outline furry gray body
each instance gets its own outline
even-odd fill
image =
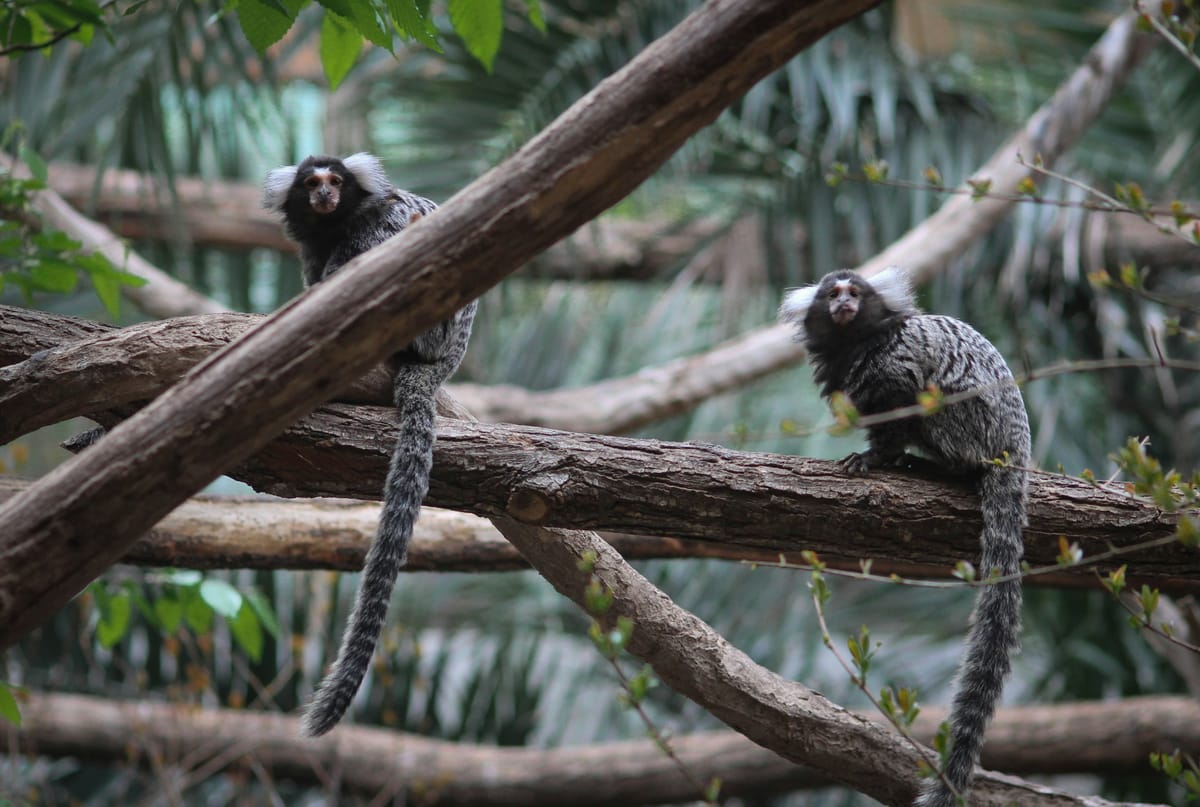
[[[384,625],[391,597],[429,481],[435,436],[436,390],[457,370],[466,349],[477,304],[473,302],[447,320],[422,333],[389,360],[395,372],[394,400],[399,416],[399,431],[383,493],[383,506],[377,533],[367,556],[356,601],[335,664],[318,689],[304,719],[304,734],[317,737],[331,730],[343,716],[363,680]],[[432,201],[392,187],[377,159],[359,153],[343,160],[322,156],[270,172],[265,185],[264,205],[283,214],[287,234],[299,244],[306,286],[328,278],[349,261],[404,229],[414,218],[437,209]],[[328,214],[315,213],[301,184],[315,169],[344,173],[336,210]]]
[[[983,525],[979,579],[1019,574],[1023,555],[1022,530],[1026,523],[1026,471],[1030,458],[1030,433],[1024,404],[1010,371],[996,348],[969,325],[950,317],[921,314],[916,308],[904,274],[881,277],[882,293],[851,272],[829,274],[816,286],[791,293],[780,314],[797,322],[824,397],[841,390],[862,415],[876,415],[915,404],[919,393],[934,385],[945,395],[978,390],[978,394],[929,416],[910,417],[869,427],[869,450],[842,461],[848,472],[864,473],[874,468],[908,464],[907,448],[915,448],[942,468],[978,479]],[[968,791],[986,727],[993,714],[1019,640],[1022,596],[1019,578],[985,586],[980,591],[957,680],[950,720],[952,747],[943,775],[961,796]],[[922,807],[953,807],[956,797],[939,778],[928,782],[917,802]],[[837,323],[830,309],[837,310],[839,289],[856,312],[847,322]],[[1006,467],[987,463],[1007,455]]]

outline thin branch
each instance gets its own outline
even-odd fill
[[[33,43],[12,45],[6,48],[0,48],[0,57],[8,56],[14,53],[38,51],[51,46],[81,30],[84,23],[80,22],[54,35],[49,39],[41,43]]]

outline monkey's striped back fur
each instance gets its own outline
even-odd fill
[[[474,301],[447,320],[424,332],[389,361],[395,371],[394,399],[399,418],[399,431],[383,493],[383,505],[378,530],[367,556],[356,601],[335,664],[318,689],[304,719],[304,734],[317,737],[331,730],[345,714],[366,673],[385,622],[392,591],[405,560],[408,544],[428,487],[435,436],[435,399],[438,388],[455,372],[466,350],[476,307]],[[378,159],[362,152],[343,159],[311,156],[299,165],[271,170],[264,185],[264,205],[282,214],[288,235],[299,244],[306,286],[324,280],[356,256],[376,246],[437,207],[432,201],[391,186]]]
[[[1019,575],[1023,553],[1022,531],[1026,523],[1026,470],[1030,460],[1030,432],[1023,400],[1001,355],[982,335],[960,320],[918,312],[904,271],[893,266],[869,281],[847,270],[826,275],[819,284],[790,292],[781,309],[781,318],[796,322],[824,397],[841,390],[862,415],[876,415],[915,404],[918,394],[933,384],[945,395],[975,390],[978,394],[929,416],[914,416],[869,427],[869,450],[842,460],[850,473],[908,464],[907,448],[915,448],[942,467],[978,479],[983,525],[979,579]],[[941,779],[929,780],[917,801],[921,807],[953,807],[956,793],[966,795],[979,756],[985,730],[994,712],[1019,641],[1022,595],[1019,578],[986,585],[979,593],[960,669],[950,718],[952,747],[943,774],[953,791]],[[1008,457],[1003,467],[988,461]]]

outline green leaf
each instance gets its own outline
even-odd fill
[[[7,683],[0,682],[0,716],[19,728],[21,725],[21,716],[18,703],[10,687]]]
[[[128,593],[122,592],[111,596],[107,603],[107,608],[102,608],[102,615],[97,627],[97,637],[103,647],[112,648],[124,637],[128,630],[130,624],[132,612],[132,605]]]
[[[277,638],[281,635],[282,629],[278,622],[272,606],[258,590],[251,590],[245,593],[245,598],[254,610],[263,626],[272,637]]]
[[[236,589],[226,581],[216,578],[211,578],[205,580],[200,586],[199,592],[201,597],[212,609],[226,618],[231,619],[236,616],[243,605],[244,599]]]
[[[29,269],[29,276],[36,288],[43,291],[58,293],[66,293],[72,291],[78,283],[78,274],[76,269],[69,264],[59,261],[43,261]]]
[[[540,0],[526,0],[527,13],[530,21],[539,32],[546,33],[547,29],[545,19],[542,10]]]
[[[413,0],[386,0],[389,13],[398,30],[404,35],[439,53],[443,52],[437,37],[437,31],[428,15],[423,15]]]
[[[319,50],[321,62],[331,89],[335,89],[345,77],[356,61],[362,46],[362,37],[345,19],[326,9],[321,29],[321,38]]]
[[[187,598],[184,608],[185,623],[197,634],[206,634],[211,630],[214,613],[212,608],[199,596],[194,595]]]
[[[48,182],[48,170],[46,164],[34,150],[26,146],[22,145],[20,149],[20,158],[29,169],[33,177],[44,184]]]
[[[455,30],[463,40],[468,50],[483,66],[490,73],[500,46],[503,30],[503,0],[449,0],[448,7],[451,22]]]
[[[389,51],[392,51],[392,37],[381,23],[378,11],[374,3],[369,3],[360,1],[351,5],[352,20],[361,34],[370,42]]]
[[[179,599],[172,597],[163,597],[154,601],[153,608],[154,615],[163,631],[168,634],[174,633],[183,621],[184,613],[184,605]]]
[[[295,11],[280,3],[269,0],[240,0],[237,6],[238,21],[246,38],[261,56],[268,47],[281,39],[291,27],[295,20]]]
[[[120,283],[113,275],[98,273],[90,277],[95,292],[109,314],[115,318],[119,316],[120,294]]]
[[[263,647],[263,638],[262,627],[254,609],[247,603],[243,603],[236,616],[228,621],[231,631],[236,642],[247,654],[253,661],[257,662],[261,659]]]
[[[33,243],[42,250],[51,253],[61,253],[74,251],[81,247],[81,243],[73,239],[65,232],[51,229],[41,232],[34,236]]]

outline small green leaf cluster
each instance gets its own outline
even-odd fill
[[[814,599],[819,607],[823,607],[828,602],[832,595],[824,574],[826,566],[819,558],[816,552],[811,550],[803,550],[800,556],[805,564],[811,567],[810,580],[808,585]]]
[[[852,661],[856,671],[852,680],[858,686],[865,686],[871,662],[877,649],[882,645],[878,642],[872,647],[868,629],[866,625],[862,625],[858,636],[850,636],[847,642]]]
[[[1188,801],[1200,800],[1200,767],[1192,757],[1183,755],[1177,750],[1170,754],[1155,752],[1150,754],[1150,764],[1154,769],[1185,788]]]
[[[46,188],[48,176],[46,165],[36,153],[22,146],[19,150],[22,161],[29,171],[30,178],[19,177],[0,164],[0,291],[8,285],[17,288],[28,303],[37,292],[66,294],[75,291],[81,276],[85,276],[111,316],[118,317],[121,286],[142,286],[144,279],[118,269],[103,254],[83,251],[82,244],[61,231],[47,228],[31,208],[33,194]],[[7,147],[15,132],[11,128],[0,143],[0,148]]]
[[[99,579],[86,589],[94,599],[97,609],[96,638],[103,647],[112,648],[126,636],[132,624],[134,609],[150,624],[168,637],[184,626],[200,636],[210,634],[216,615],[224,618],[236,643],[255,663],[261,659],[265,631],[273,637],[279,637],[280,627],[268,601],[256,590],[240,591],[224,580],[206,576],[192,569],[169,572],[162,578],[155,594],[149,597],[131,581],[114,587]]]
[[[336,88],[354,65],[362,50],[363,40],[394,53],[396,41],[413,41],[442,53],[431,0],[317,0],[323,11],[319,52],[323,68],[331,88]],[[451,25],[471,54],[489,73],[492,69],[502,41],[504,22],[504,0],[446,0],[446,11]],[[238,21],[248,41],[262,54],[289,31],[308,0],[239,0],[237,7]],[[546,25],[539,0],[525,0],[528,18],[538,30],[545,31]]]
[[[913,724],[920,711],[916,690],[905,687],[895,690],[890,686],[885,686],[880,691],[879,701],[884,714],[895,724],[908,728]]]
[[[1149,497],[1158,507],[1167,512],[1180,512],[1178,538],[1187,545],[1194,546],[1197,540],[1197,527],[1193,519],[1182,511],[1200,506],[1200,471],[1193,472],[1191,478],[1185,480],[1181,474],[1173,469],[1165,472],[1157,459],[1147,454],[1144,442],[1131,437],[1124,447],[1110,456],[1120,469],[1132,479],[1130,486],[1133,493]]]

